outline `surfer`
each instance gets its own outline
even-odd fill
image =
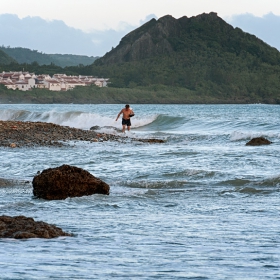
[[[125,104],[125,108],[122,109],[119,113],[116,119],[116,122],[122,113],[123,117],[122,118],[122,131],[123,133],[125,132],[125,128],[127,125],[127,130],[130,131],[131,123],[130,118],[135,115],[134,114],[133,110],[129,107],[131,106],[127,104],[126,106]]]

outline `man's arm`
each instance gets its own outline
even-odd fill
[[[117,121],[120,115],[122,114],[123,110],[121,110],[118,115],[115,121]]]

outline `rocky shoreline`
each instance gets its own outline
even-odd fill
[[[99,133],[93,129],[89,130],[85,130],[63,126],[51,123],[39,122],[5,121],[0,121],[0,146],[9,148],[9,149],[25,147],[33,147],[48,146],[61,147],[67,145],[72,145],[76,141],[100,142],[109,141],[117,141],[121,143],[127,143],[127,141],[137,141],[151,143],[163,143],[164,141],[160,139],[144,139],[132,138],[118,135]],[[36,197],[46,199],[64,199],[67,197],[90,195],[96,193],[109,194],[109,185],[85,171],[75,167],[63,165],[62,167],[46,170],[34,177],[33,182],[33,192]],[[41,221],[37,222],[31,217],[19,216],[13,217],[2,215],[0,218],[0,238],[13,238],[17,239],[40,238],[55,238],[61,236],[74,236],[65,232],[60,228]],[[30,182],[0,178],[0,188],[11,187],[15,185],[21,185],[30,184]]]
[[[152,143],[163,143],[164,141],[160,139],[147,139],[129,138],[122,136],[102,133],[98,133],[93,130],[85,130],[63,126],[51,123],[39,122],[6,121],[0,121],[0,146],[15,148],[20,147],[52,146],[56,146],[60,147],[69,144],[70,141],[85,141],[92,142],[115,141],[122,142],[128,140]]]

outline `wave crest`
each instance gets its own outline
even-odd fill
[[[93,126],[106,127],[113,127],[117,128],[121,127],[121,118],[116,123],[115,116],[107,116],[89,112],[72,111],[62,112],[55,110],[48,111],[42,112],[34,112],[22,110],[6,109],[0,111],[0,119],[6,121],[12,120],[38,122],[36,121],[54,123],[60,125],[73,127],[83,129],[89,129]],[[134,128],[145,126],[151,123],[153,123],[157,116],[138,118],[137,116],[132,119],[132,124]]]

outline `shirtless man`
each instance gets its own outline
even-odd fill
[[[127,130],[130,131],[131,124],[130,119],[130,115],[134,115],[134,113],[132,109],[130,109],[130,106],[128,104],[124,106],[126,107],[122,109],[119,113],[116,119],[116,122],[122,113],[123,114],[122,121],[122,131],[123,133],[125,132],[125,128],[127,125]]]

